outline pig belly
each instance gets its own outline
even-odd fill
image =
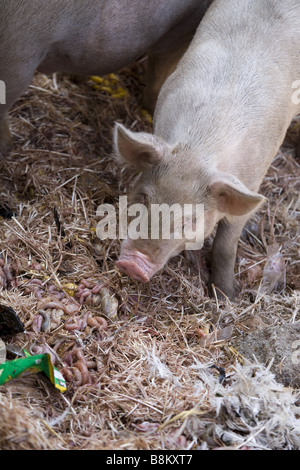
[[[170,0],[166,3],[156,0],[132,0],[128,2],[121,2],[117,0],[75,0],[64,2],[57,0],[47,0],[42,7],[36,2],[21,0],[14,0],[14,2],[6,2],[1,10],[0,26],[2,47],[6,54],[10,53],[10,60],[18,60],[24,63],[31,63],[33,67],[38,65],[41,72],[50,73],[58,71],[71,73],[88,74],[96,73],[101,74],[115,71],[131,63],[143,54],[159,40],[162,36],[192,13],[200,19],[206,6],[211,2],[207,0]],[[0,60],[2,50],[0,45]]]
[[[80,45],[83,57],[85,57],[83,61],[72,56],[72,51],[70,48],[67,54],[51,50],[46,56],[42,63],[38,66],[37,70],[44,74],[51,74],[59,71],[59,72],[77,75],[103,75],[120,69],[126,66],[131,60],[131,58],[126,56],[126,59],[117,55],[106,58],[99,46],[99,52],[96,56],[87,50],[85,55],[85,49]]]

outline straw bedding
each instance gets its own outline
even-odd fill
[[[262,186],[268,202],[246,227],[239,245],[236,276],[241,289],[236,302],[222,302],[208,296],[207,281],[211,240],[206,241],[200,265],[193,264],[183,255],[176,257],[147,285],[141,285],[116,271],[114,265],[121,247],[118,240],[100,241],[96,235],[96,210],[100,203],[117,203],[119,196],[127,193],[135,176],[131,169],[123,168],[111,157],[112,125],[117,120],[135,130],[151,130],[151,119],[141,106],[145,77],[145,58],[116,75],[105,77],[106,81],[86,79],[79,83],[67,76],[36,74],[32,84],[15,105],[9,117],[15,144],[14,152],[1,163],[1,205],[15,214],[13,218],[1,218],[1,303],[13,307],[25,325],[26,332],[5,340],[36,353],[49,352],[57,368],[64,372],[69,387],[64,394],[57,391],[43,374],[36,374],[13,380],[0,388],[0,449],[213,449],[220,448],[249,449],[300,449],[299,391],[277,382],[270,365],[246,360],[233,345],[232,341],[265,326],[291,324],[299,320],[300,279],[299,260],[299,163],[295,156],[295,145],[300,123],[295,121]],[[272,277],[265,268],[275,252],[279,258],[279,274]]]

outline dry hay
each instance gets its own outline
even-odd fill
[[[269,202],[247,227],[239,244],[237,274],[241,290],[236,303],[222,302],[208,296],[206,280],[210,239],[203,251],[203,264],[197,268],[182,255],[171,260],[166,268],[147,285],[134,282],[115,270],[114,264],[119,252],[119,241],[100,241],[95,234],[97,206],[102,203],[116,203],[129,187],[135,176],[131,171],[120,167],[111,157],[111,131],[114,121],[118,120],[136,130],[151,129],[149,117],[141,108],[145,61],[141,60],[103,85],[123,88],[129,93],[114,92],[89,79],[76,83],[71,77],[35,75],[32,85],[15,105],[10,115],[15,145],[14,153],[1,162],[1,205],[7,205],[15,214],[14,218],[1,220],[1,256],[5,262],[2,274],[1,302],[14,308],[24,323],[27,331],[8,340],[33,352],[49,351],[57,367],[64,370],[68,379],[68,389],[63,395],[40,373],[11,381],[0,388],[0,449],[209,449],[220,448],[299,449],[299,411],[296,391],[277,384],[268,368],[258,364],[245,364],[229,340],[263,325],[299,321],[299,162],[295,157],[295,139],[300,123],[294,122],[284,146],[271,167],[262,189]],[[267,247],[279,243],[286,265],[286,279],[279,289],[257,295],[267,257]],[[99,295],[103,282],[118,305],[117,317],[104,316]],[[61,303],[55,307],[44,304],[50,300]],[[97,317],[105,318],[108,325],[97,323]],[[61,225],[61,234],[54,216],[55,210]]]

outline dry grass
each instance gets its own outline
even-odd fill
[[[119,73],[119,85],[129,93],[119,98],[95,88],[95,82],[88,79],[77,85],[69,77],[36,75],[32,85],[16,104],[10,115],[15,144],[14,152],[1,163],[1,199],[15,214],[14,218],[0,220],[1,254],[7,267],[2,279],[1,302],[14,308],[26,326],[26,332],[9,340],[32,351],[50,351],[58,368],[64,370],[68,379],[68,390],[62,396],[41,374],[11,381],[0,388],[0,449],[184,449],[229,447],[238,448],[300,448],[297,420],[296,391],[284,388],[274,382],[271,373],[262,367],[241,365],[239,354],[229,345],[228,326],[234,336],[250,331],[262,324],[268,325],[299,320],[300,277],[299,260],[299,165],[294,154],[298,123],[294,122],[284,146],[271,167],[262,189],[269,202],[248,226],[239,244],[237,278],[242,289],[236,303],[221,303],[207,296],[206,273],[210,240],[203,251],[203,265],[197,268],[183,256],[177,257],[148,285],[143,286],[118,273],[114,267],[119,250],[119,241],[100,241],[95,234],[97,206],[102,202],[113,203],[130,188],[134,175],[121,167],[111,158],[111,128],[116,119],[136,130],[152,128],[141,107],[144,73],[144,60]],[[277,241],[286,262],[286,279],[282,290],[256,297],[267,258],[267,248]],[[90,293],[94,286],[104,282],[112,297],[118,301],[118,315],[112,318],[108,309],[105,314],[99,293]],[[60,236],[54,214],[56,209],[64,233]],[[45,308],[49,299],[62,302],[55,308]],[[106,317],[107,327],[102,328],[96,323],[99,316]],[[203,334],[216,332],[205,343]]]

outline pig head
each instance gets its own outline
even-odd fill
[[[186,205],[204,205],[204,228],[203,233],[205,239],[211,234],[215,226],[221,219],[236,216],[248,216],[264,200],[263,196],[249,190],[239,179],[208,167],[192,164],[190,151],[179,145],[170,145],[164,139],[154,135],[141,132],[137,133],[130,131],[120,124],[116,124],[114,139],[116,153],[128,163],[135,166],[140,173],[132,192],[130,200],[131,204],[143,203],[149,210],[154,205],[166,205],[170,207],[176,204],[182,207]],[[162,269],[169,259],[182,251],[190,241],[185,237],[182,231],[182,238],[174,238],[174,226],[169,239],[151,239],[151,232],[147,239],[133,239],[127,238],[122,244],[120,257],[116,264],[119,269],[134,279],[143,282],[148,282],[156,272]]]

